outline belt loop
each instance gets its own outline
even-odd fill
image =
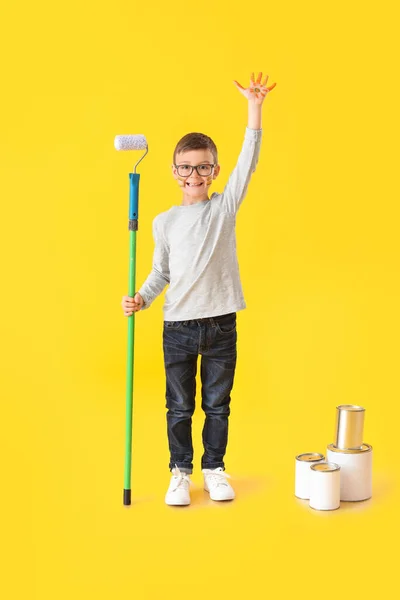
[[[210,317],[211,326],[214,327],[215,327],[215,321],[213,317]]]
[[[188,323],[188,321],[184,321],[183,324],[185,327]]]

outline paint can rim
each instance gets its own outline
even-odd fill
[[[310,452],[308,453],[304,453],[300,454],[295,457],[299,462],[315,462],[320,461],[325,459],[325,457],[323,454],[314,452]]]
[[[317,463],[311,466],[310,469],[316,471],[323,473],[331,473],[337,471],[341,469],[340,465],[336,463],[328,461],[324,461],[324,462]]]
[[[361,447],[355,448],[339,448],[332,443],[328,445],[327,449],[332,451],[332,452],[348,454],[362,454],[373,450],[372,446],[366,443],[363,443]]]

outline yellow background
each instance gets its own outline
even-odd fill
[[[15,2],[3,7],[0,28],[2,68],[0,163],[2,287],[1,295],[2,597],[11,599],[96,598],[256,597],[320,599],[393,597],[398,576],[395,544],[399,534],[399,408],[398,73],[394,3],[246,2],[177,3],[123,2]],[[127,322],[120,305],[128,281],[128,174],[140,155],[116,152],[113,143],[116,133],[144,133],[149,141],[149,153],[140,165],[140,215],[137,262],[137,288],[150,271],[153,249],[151,224],[155,215],[182,201],[170,171],[173,148],[183,134],[200,130],[215,139],[222,169],[210,192],[222,190],[237,160],[247,122],[247,102],[231,82],[235,79],[247,88],[251,71],[267,73],[277,86],[264,102],[262,153],[237,221],[238,254],[247,309],[238,313],[238,364],[233,395],[226,469],[237,492],[237,501],[224,505],[211,502],[201,488],[200,456],[203,414],[198,403],[194,421],[195,461],[193,503],[188,509],[167,508],[163,499],[169,480],[162,349],[163,293],[149,310],[137,315],[131,508],[122,507]],[[373,499],[363,503],[343,503],[338,511],[319,513],[294,497],[294,456],[302,452],[325,451],[333,436],[336,405],[355,402],[366,408],[364,441],[374,446]]]

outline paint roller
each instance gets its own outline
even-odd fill
[[[145,136],[140,134],[135,135],[116,135],[113,145],[117,151],[147,150],[135,165],[133,173],[129,173],[129,222],[128,226],[129,234],[129,265],[128,288],[128,295],[132,297],[135,295],[136,277],[136,232],[138,228],[139,206],[139,186],[140,174],[136,173],[136,167],[146,155],[148,151],[148,144]],[[133,404],[134,347],[135,327],[135,311],[128,318],[128,337],[127,356],[126,379],[126,409],[125,442],[124,486],[123,495],[123,503],[126,507],[131,504],[131,468],[132,446]]]

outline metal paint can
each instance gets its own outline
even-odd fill
[[[360,448],[363,443],[363,434],[365,411],[363,407],[356,405],[337,405],[334,443],[337,448],[345,449]]]
[[[295,496],[301,499],[309,499],[309,488],[310,470],[310,466],[325,459],[324,455],[319,453],[303,453],[295,457]]]
[[[310,497],[309,506],[314,509],[319,510],[335,510],[340,508],[340,475],[341,467],[337,463],[326,461],[310,466]]]
[[[360,501],[368,499],[372,497],[372,470],[373,450],[371,445],[365,443],[358,449],[341,449],[332,444],[327,447],[327,459],[333,461],[341,466],[341,486],[340,499],[344,501]]]

